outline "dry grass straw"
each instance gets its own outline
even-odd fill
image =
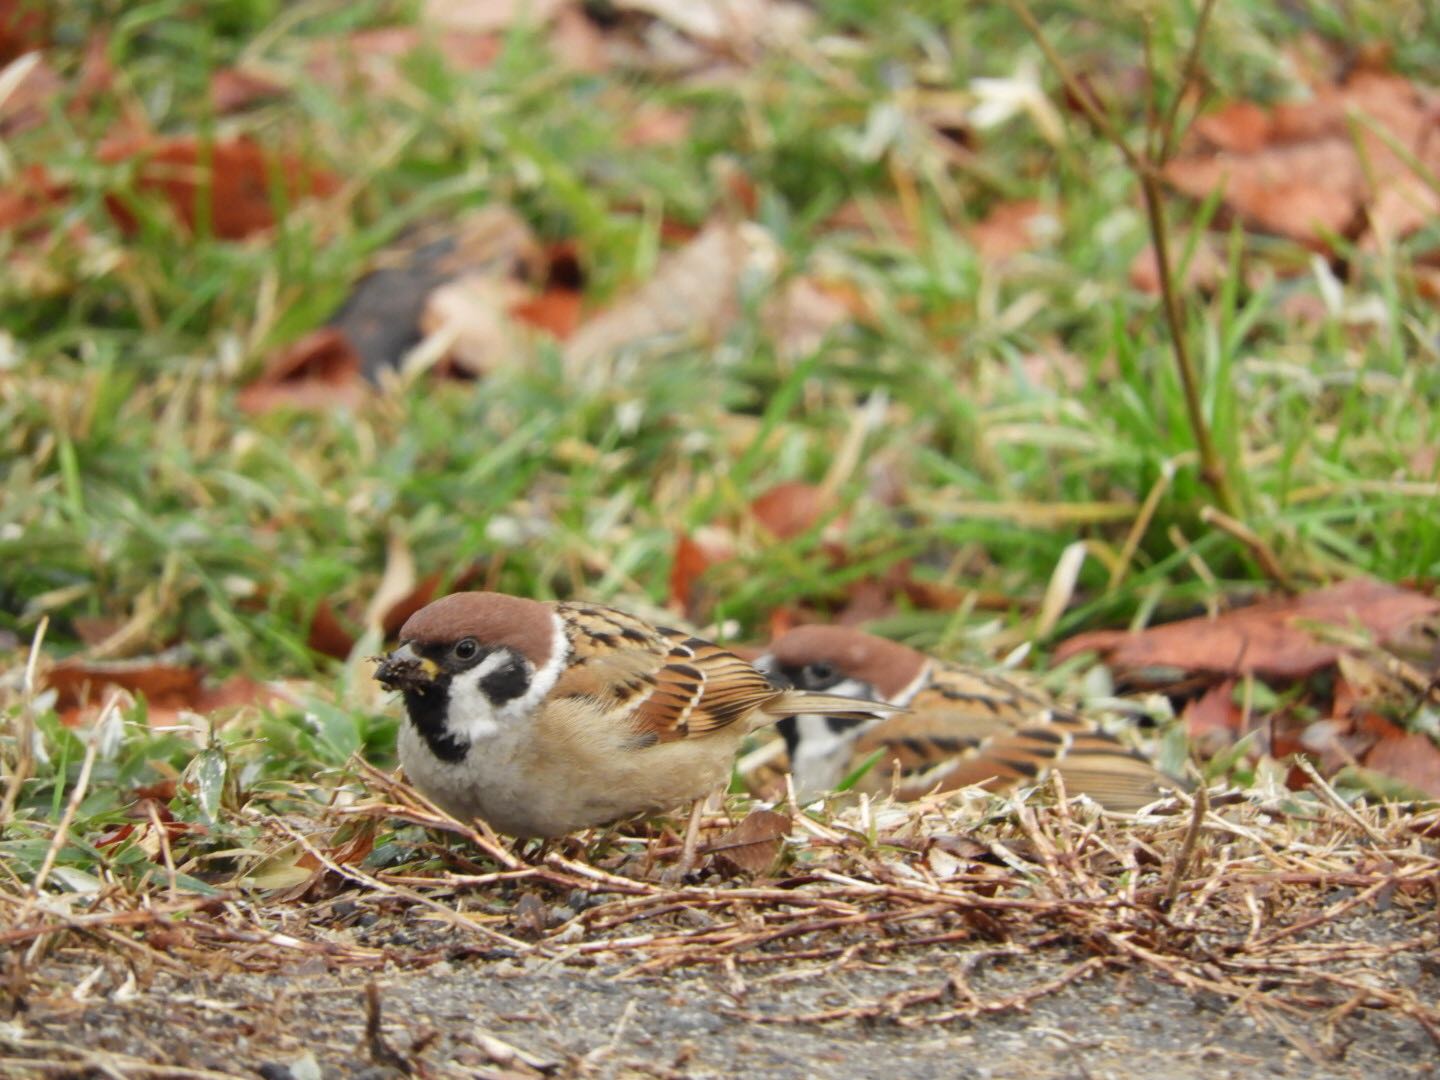
[[[1436,898],[1440,895],[1440,810],[1345,804],[1325,791],[1299,815],[1259,800],[1177,796],[1134,818],[1109,815],[1058,790],[1048,805],[984,796],[870,804],[797,817],[775,877],[726,879],[714,867],[676,883],[664,872],[681,850],[672,830],[594,833],[532,849],[507,845],[482,825],[455,821],[387,774],[359,764],[359,797],[283,817],[251,811],[278,849],[298,844],[313,861],[314,877],[299,889],[166,903],[165,874],[155,875],[155,896],[106,891],[81,914],[0,888],[15,924],[0,934],[0,943],[25,953],[25,978],[42,978],[34,962],[58,942],[116,952],[128,964],[157,951],[156,963],[224,959],[231,968],[265,970],[308,954],[334,965],[416,964],[440,957],[356,943],[326,927],[326,911],[339,899],[381,910],[409,924],[443,922],[443,938],[482,956],[530,964],[616,967],[620,978],[654,976],[682,968],[709,968],[735,983],[744,971],[815,973],[919,950],[954,949],[944,982],[821,1011],[788,1015],[734,1010],[738,1016],[770,1024],[882,1019],[910,1027],[1015,1010],[1101,972],[1142,972],[1239,1007],[1320,1061],[1346,1018],[1361,1009],[1393,1010],[1415,1021],[1440,1047],[1440,1009],[1395,969],[1395,958],[1437,948]],[[430,829],[437,857],[422,870],[370,871],[337,857],[336,834],[392,827],[398,821]],[[1035,978],[1003,996],[984,997],[967,979],[976,966],[1003,955],[1013,971],[1030,964]],[[712,840],[735,821],[724,812],[703,815],[702,841]],[[568,903],[572,916],[557,922],[544,914]]]

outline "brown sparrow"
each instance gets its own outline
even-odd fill
[[[454,815],[483,818],[501,832],[520,837],[550,837],[631,816],[672,808],[718,789],[728,780],[734,755],[746,733],[777,718],[820,712],[857,725],[895,710],[842,697],[779,688],[753,666],[713,643],[596,604],[538,601],[490,592],[462,592],[439,599],[414,614],[400,629],[401,645],[382,659],[374,677],[402,695],[409,718],[399,736],[399,754],[407,774],[420,790]]]
[[[995,790],[1042,783],[1052,770],[1060,773],[1069,794],[1085,793],[1110,810],[1134,810],[1162,796],[1162,789],[1181,786],[1139,754],[1091,723],[1059,707],[1043,693],[1001,675],[944,663],[900,644],[845,627],[803,625],[778,637],[756,665],[799,689],[888,702],[908,711],[877,722],[812,713],[782,718],[778,727],[786,742],[797,796],[805,800],[830,789],[878,752],[882,756],[859,783],[859,790],[890,791],[905,799],[977,784]]]

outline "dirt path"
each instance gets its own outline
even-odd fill
[[[272,1080],[400,1076],[402,1062],[418,1075],[441,1077],[597,1076],[901,1078],[960,1077],[1024,1080],[1100,1077],[1214,1080],[1258,1075],[1363,1078],[1436,1076],[1440,1055],[1421,1026],[1396,1011],[1357,1007],[1329,1030],[1326,1016],[1347,999],[1317,987],[1312,1015],[1276,1014],[1263,1023],[1216,996],[1184,989],[1144,974],[1096,972],[1015,1010],[907,1027],[890,1019],[843,1019],[822,1023],[763,1023],[756,1020],[843,1009],[862,1012],[874,1002],[942,988],[956,971],[976,1000],[998,1002],[1071,973],[1086,957],[1065,947],[1013,956],[971,946],[927,949],[874,963],[855,960],[803,966],[743,965],[726,970],[635,978],[619,967],[575,967],[552,960],[463,958],[436,962],[422,969],[329,969],[316,958],[261,974],[159,974],[144,991],[125,984],[122,966],[58,957],[45,982],[74,986],[91,974],[84,1003],[52,994],[35,1000],[5,1026],[0,1076],[197,1076],[197,1070]],[[1386,975],[1432,1001],[1440,991],[1440,966],[1432,956],[1401,954]],[[1338,934],[1373,943],[1399,931],[1398,918],[1379,915],[1326,928],[1326,939]],[[382,996],[382,1032],[395,1064],[366,1043],[366,984],[373,980]],[[939,1001],[898,1010],[906,1021],[921,1021],[962,1004],[949,992]],[[66,1054],[60,1044],[87,1049],[89,1057]],[[74,1059],[73,1071],[57,1071],[55,1062]]]

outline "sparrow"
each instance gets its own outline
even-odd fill
[[[400,645],[380,660],[375,679],[400,693],[408,716],[398,738],[400,759],[411,782],[440,806],[460,818],[480,817],[500,832],[523,838],[552,837],[629,817],[663,811],[707,795],[727,783],[738,745],[754,728],[781,718],[823,712],[846,724],[862,724],[893,711],[889,706],[777,686],[754,666],[718,645],[678,630],[656,626],[612,608],[580,602],[542,602],[494,592],[461,592],[438,599],[411,616],[400,629]]]
[[[903,799],[979,784],[994,791],[1041,783],[1058,771],[1069,794],[1085,793],[1110,810],[1131,811],[1163,796],[1164,789],[1183,786],[1157,769],[1149,760],[1087,720],[1061,707],[1043,693],[1009,677],[943,662],[900,644],[847,627],[803,625],[780,636],[755,663],[778,680],[805,691],[887,702],[907,711],[878,721],[812,713],[784,717],[778,725],[787,747],[797,797],[804,801],[829,790],[877,753],[880,757],[856,786],[872,792],[892,791]]]

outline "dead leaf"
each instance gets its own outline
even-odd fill
[[[838,290],[831,289],[810,278],[798,277],[786,283],[781,292],[762,310],[762,321],[780,356],[791,361],[811,355],[819,349],[832,331],[850,321],[852,312],[851,306]]]
[[[467,275],[528,282],[538,281],[546,268],[545,255],[527,224],[513,209],[502,204],[490,204],[451,219],[430,223],[409,233],[374,257],[374,269],[361,278],[327,325],[341,333],[359,358],[362,372],[373,380],[381,371],[396,368],[403,357],[421,341],[421,318],[431,294],[445,283]]]
[[[898,201],[869,198],[862,201],[852,200],[843,204],[826,220],[826,231],[845,231],[861,233],[875,240],[894,241],[907,248],[916,247],[919,238],[916,227]]]
[[[555,16],[566,0],[424,0],[420,17],[425,24],[441,28],[447,32],[460,31],[475,33],[499,33],[517,25],[536,27],[546,24]]]
[[[213,109],[221,115],[237,112],[259,102],[273,99],[285,95],[287,86],[278,79],[241,68],[225,68],[214,72],[210,82],[210,97]]]
[[[215,236],[225,239],[241,239],[274,226],[277,196],[290,206],[308,198],[329,196],[339,189],[339,178],[295,155],[271,151],[244,137],[226,142],[207,143],[189,136],[170,139],[123,139],[102,146],[98,156],[106,163],[136,162],[135,188],[163,196],[183,224],[193,232],[203,211]],[[122,197],[112,194],[105,199],[111,215],[125,232],[134,232],[139,223]]]
[[[382,631],[389,613],[394,606],[411,595],[416,586],[416,571],[413,555],[403,532],[396,530],[388,537],[385,569],[367,606],[363,621],[367,630]]]
[[[357,639],[341,622],[328,600],[322,598],[318,603],[312,616],[307,636],[307,647],[319,654],[342,660],[348,659]]]
[[[382,621],[382,635],[385,640],[394,639],[405,622],[434,598],[444,575],[437,572],[422,578],[409,593],[394,601],[385,612]],[[460,589],[465,578],[455,583],[456,590]]]
[[[613,65],[606,36],[588,16],[583,6],[577,3],[570,3],[562,7],[552,22],[548,42],[550,51],[562,68],[589,74],[603,73]]]
[[[623,10],[645,13],[665,23],[693,41],[743,57],[751,56],[765,48],[804,40],[812,28],[815,16],[807,7],[785,0],[710,0],[706,3],[695,3],[691,0],[614,0],[615,6]]]
[[[1430,796],[1440,798],[1440,750],[1428,736],[1416,732],[1397,737],[1380,740],[1365,757],[1365,765],[1369,768],[1389,775]]]
[[[567,366],[584,371],[600,361],[610,361],[625,352],[697,337],[714,340],[740,315],[740,275],[772,273],[780,254],[773,238],[760,226],[723,221],[710,224],[687,245],[662,257],[651,279],[579,328],[564,350]]]
[[[1265,110],[1248,103],[1233,103],[1195,122],[1184,153],[1165,166],[1165,178],[1183,193],[1199,199],[1223,189],[1223,205],[1254,227],[1287,236],[1316,248],[1324,247],[1327,233],[1353,238],[1367,232],[1401,238],[1440,214],[1440,197],[1374,129],[1381,129],[1433,174],[1440,166],[1440,140],[1433,137],[1440,114],[1440,97],[1433,88],[1417,85],[1399,76],[1360,68],[1342,84],[1316,86],[1311,100]]]
[[[581,321],[583,298],[580,292],[570,289],[548,289],[543,292],[512,305],[508,314],[515,320],[526,325],[545,331],[558,340],[565,341],[574,334]]]
[[[1235,741],[1241,730],[1243,719],[1243,712],[1233,699],[1237,680],[1225,678],[1185,705],[1182,715],[1187,734],[1204,756],[1213,756]]]
[[[331,327],[324,327],[312,332],[275,355],[258,378],[239,392],[236,399],[237,406],[246,413],[258,414],[285,407],[316,410],[357,407],[369,390],[361,375],[360,359],[343,332]]]
[[[57,691],[56,709],[61,712],[102,702],[112,690],[121,690],[145,697],[148,704],[171,708],[193,708],[201,698],[202,674],[198,668],[147,658],[130,660],[95,662],[72,660],[62,662],[51,667],[45,677],[45,685]]]
[[[21,230],[23,235],[33,238],[33,234],[26,231],[27,227],[38,224],[47,211],[63,202],[70,195],[68,186],[51,180],[45,167],[37,162],[23,168],[0,193],[0,230]]]
[[[777,540],[789,540],[804,535],[821,522],[835,507],[833,497],[818,486],[802,482],[786,482],[774,486],[752,500],[750,510],[751,517],[761,525]]]
[[[65,82],[40,53],[28,53],[13,60],[0,71],[0,87],[9,83],[9,91],[0,95],[0,133],[11,136],[38,126],[44,122],[50,102],[65,90]]]
[[[1057,229],[1056,211],[1035,200],[1021,200],[994,205],[983,220],[968,229],[968,236],[982,258],[988,262],[1001,262],[1041,246]]]
[[[7,63],[23,54],[42,47],[49,43],[53,19],[58,9],[47,3],[34,0],[0,0],[0,63]]]
[[[677,533],[669,581],[669,606],[694,619],[706,606],[698,592],[699,579],[710,567],[733,558],[735,554],[734,537],[730,531],[707,526],[696,530],[694,534]]]
[[[1372,579],[1356,579],[1294,598],[1264,602],[1226,612],[1215,619],[1199,617],[1150,628],[1138,634],[1121,631],[1090,631],[1065,640],[1056,650],[1057,661],[1087,650],[1097,650],[1117,672],[1138,673],[1147,668],[1167,668],[1223,675],[1254,674],[1261,677],[1288,680],[1301,679],[1335,663],[1343,647],[1316,638],[1305,624],[1331,625],[1347,630],[1364,629],[1380,646],[1397,639],[1414,623],[1440,612],[1440,599]]]
[[[1200,237],[1185,268],[1183,280],[1176,280],[1173,272],[1179,270],[1178,262],[1186,248],[1184,238],[1172,238],[1169,249],[1172,266],[1172,279],[1179,289],[1189,292],[1210,293],[1215,290],[1227,271],[1227,263],[1208,237]],[[1147,244],[1131,262],[1128,275],[1131,285],[1142,292],[1157,296],[1161,293],[1160,278],[1157,255],[1153,244]]]
[[[788,815],[771,810],[755,809],[750,812],[740,824],[704,850],[708,853],[713,854],[733,871],[754,875],[764,874],[773,867],[791,828],[791,820]]]
[[[420,329],[426,337],[437,337],[447,342],[446,357],[462,372],[471,376],[484,376],[524,352],[512,310],[530,298],[529,288],[512,278],[475,273],[450,281],[434,289],[427,298],[420,317]]]
[[[648,100],[636,108],[620,136],[620,144],[631,147],[668,146],[682,143],[688,138],[694,118],[693,110],[675,108]]]
[[[692,240],[662,258],[652,278],[584,324],[566,344],[565,359],[572,370],[585,371],[628,353],[663,350],[696,341],[708,344],[719,340],[742,314],[742,291],[752,295],[779,275],[781,254],[775,239],[759,224],[718,221],[708,225]],[[762,320],[781,354],[791,358],[812,352],[831,329],[849,317],[845,304],[803,276],[791,279],[762,309]]]
[[[338,40],[315,42],[305,63],[305,71],[308,78],[336,92],[342,93],[358,89],[374,95],[388,95],[406,83],[403,66],[405,59],[422,47],[433,46],[452,69],[461,72],[482,70],[492,65],[502,50],[503,43],[498,35],[453,27],[424,29],[410,26],[388,26],[359,31]]]

